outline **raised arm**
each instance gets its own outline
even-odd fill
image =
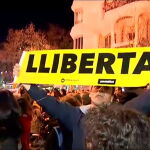
[[[42,107],[45,111],[46,112],[51,115],[55,118],[57,119],[65,126],[70,130],[72,130],[74,125],[76,121],[78,121],[82,114],[79,108],[76,108],[66,103],[59,102],[55,97],[49,96],[48,96],[44,90],[40,88],[35,85],[31,85],[30,90],[29,88],[28,92],[32,98],[36,100],[39,105],[42,106]]]
[[[55,118],[59,120],[64,126],[70,130],[72,130],[74,125],[78,120],[82,114],[79,108],[76,108],[66,103],[62,103],[58,101],[54,97],[48,96],[44,90],[40,88],[35,85],[23,84],[24,88],[25,87],[29,94],[45,111],[46,112],[51,115]],[[19,74],[20,67],[17,63],[14,67],[13,72],[14,76],[18,76]]]

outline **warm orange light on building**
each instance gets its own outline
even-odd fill
[[[132,47],[143,46],[145,47],[150,45],[150,15],[149,11],[150,7],[150,1],[142,0],[132,0],[130,1],[126,0],[122,0],[118,1],[112,0],[91,1],[87,0],[83,1],[74,0],[72,7],[75,17],[75,23],[71,31],[71,35],[74,40],[74,48],[98,48],[111,47],[115,48],[120,47]]]

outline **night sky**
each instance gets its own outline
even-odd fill
[[[1,5],[0,6],[0,42],[2,42],[6,39],[7,33],[9,28],[18,29],[24,28],[24,27],[32,22],[36,27],[38,29],[46,29],[49,23],[53,24],[57,24],[69,30],[70,30],[73,25],[73,13],[71,9],[72,1],[73,0],[50,0],[47,2],[46,0],[46,2],[42,0],[40,2],[36,1],[35,4],[33,0],[31,4],[31,0],[29,1],[22,1],[20,0],[20,2],[15,2],[5,1],[5,3]]]

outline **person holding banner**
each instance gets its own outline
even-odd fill
[[[40,88],[35,85],[23,84],[23,85],[26,89],[32,98],[37,101],[38,104],[42,106],[45,111],[46,112],[51,115],[60,122],[61,127],[63,135],[63,148],[66,150],[84,150],[85,148],[85,133],[82,119],[88,111],[89,109],[94,108],[95,108],[103,103],[107,103],[111,102],[113,98],[114,88],[110,87],[101,87],[99,86],[93,87],[92,92],[90,95],[91,99],[91,104],[89,105],[78,107],[74,107],[66,103],[59,102],[56,98],[47,95],[47,94],[44,90]],[[15,76],[19,76],[19,68],[20,68],[18,64],[17,63],[14,67],[13,72]]]
[[[113,88],[104,87],[100,87],[94,86],[92,89],[92,93],[90,94],[91,100],[92,105],[82,106],[80,108],[76,108],[69,105],[65,103],[58,102],[54,97],[47,96],[46,92],[35,85],[30,85],[24,84],[24,86],[28,91],[28,92],[38,103],[39,104],[44,108],[46,112],[50,114],[54,117],[59,120],[63,128],[62,128],[64,136],[63,140],[64,144],[65,150],[69,149],[76,150],[84,150],[85,146],[85,138],[84,127],[82,119],[84,116],[90,109],[100,105],[103,103],[107,103],[111,101],[113,98]],[[132,99],[124,105],[124,107],[131,108],[133,108],[139,111],[140,111],[148,116],[150,115],[150,91],[147,91]],[[19,65],[15,65],[14,68],[14,75],[18,76],[19,74]],[[66,133],[70,133],[70,134],[66,134]],[[71,133],[72,137],[70,137]],[[66,136],[69,135],[68,137]]]

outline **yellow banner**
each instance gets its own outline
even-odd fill
[[[15,80],[16,83],[22,83],[45,84],[70,85],[93,85],[112,86],[133,87],[144,86],[150,83],[150,48],[106,48],[108,49],[102,48],[104,49],[83,49],[78,50],[74,49],[66,50],[53,50],[33,51],[29,51],[23,52],[20,62],[21,67],[20,74]]]

